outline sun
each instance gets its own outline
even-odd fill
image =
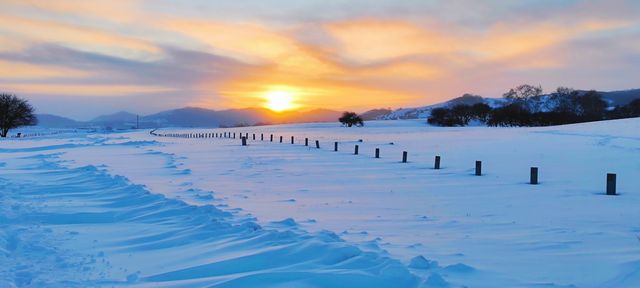
[[[284,90],[273,90],[265,93],[264,96],[266,102],[263,106],[276,112],[280,112],[293,109],[297,107],[294,103],[295,94],[293,92]]]

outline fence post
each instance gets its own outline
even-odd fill
[[[283,143],[283,136],[280,136],[280,143]]]
[[[607,180],[606,191],[606,195],[616,195],[616,174],[612,173],[607,173]]]
[[[234,131],[233,135],[233,139],[237,138],[236,137],[236,133]]]
[[[531,167],[530,170],[530,184],[534,185],[538,184],[538,167]]]
[[[407,151],[403,151],[403,156],[402,161],[403,163],[407,163],[407,159],[408,153]]]
[[[242,146],[247,146],[247,137],[242,137]]]
[[[291,144],[294,144],[294,136],[291,136]]]
[[[305,146],[308,146],[308,138],[305,138]]]
[[[475,164],[475,175],[477,176],[481,176],[482,174],[482,162],[480,161],[476,161]]]
[[[254,140],[256,140],[256,136],[255,133],[253,133],[252,138]]]
[[[264,141],[264,136],[262,132],[261,135],[261,141]]]
[[[380,150],[381,149],[377,148],[375,150],[375,158],[380,158]]]
[[[359,146],[357,145],[355,145],[354,151],[354,155],[358,155],[359,150]]]
[[[320,148],[319,141],[320,140],[316,140],[315,142],[317,150],[318,149]]]
[[[441,157],[439,156],[435,156],[434,170],[435,169],[440,169],[440,165]]]
[[[334,142],[334,152],[337,152],[338,150],[338,142]]]
[[[270,134],[270,142],[273,142],[273,134]]]

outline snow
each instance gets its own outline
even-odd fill
[[[638,287],[640,283],[640,176],[640,118],[541,128],[431,127],[420,121],[371,121],[361,128],[345,128],[332,123],[303,124],[223,129],[162,129],[155,133],[226,132],[258,133],[258,140],[241,147],[239,139],[194,139],[152,136],[146,130],[107,134],[79,133],[0,141],[0,185],[0,286],[68,286],[256,287],[503,287],[508,286],[577,287]],[[618,173],[618,196],[604,196],[605,177],[607,172]],[[540,185],[527,185],[530,166],[540,167]],[[474,161],[483,160],[483,176],[473,176]],[[321,149],[304,146],[304,137],[320,141]],[[433,156],[442,156],[442,170],[433,170]],[[401,163],[402,151],[408,151],[409,163]],[[381,148],[381,159],[373,158],[375,148]],[[333,141],[339,141],[340,152],[333,152]],[[352,155],[355,144],[360,145],[360,155]],[[290,136],[295,136],[296,145],[289,144]],[[259,133],[264,133],[266,141],[260,141]],[[274,143],[267,141],[273,132]],[[285,143],[277,143],[282,134]]]

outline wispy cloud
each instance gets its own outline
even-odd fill
[[[213,108],[255,106],[261,103],[261,93],[279,85],[299,91],[302,106],[359,109],[419,105],[438,102],[470,91],[494,97],[513,85],[530,82],[552,89],[559,84],[589,89],[621,89],[635,87],[640,58],[640,4],[636,1],[375,1],[301,1],[279,0],[253,1],[111,1],[30,1],[4,0],[0,8],[0,89],[33,98],[36,105],[50,109],[52,101],[76,101],[80,99],[101,99],[94,109],[111,109],[129,97],[128,107],[117,107],[145,112],[183,105],[203,105]],[[66,112],[61,104],[54,112],[83,117],[77,108]],[[153,105],[146,105],[151,97],[156,100]]]

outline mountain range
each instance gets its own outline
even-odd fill
[[[99,116],[89,121],[79,121],[59,116],[48,114],[38,114],[39,126],[53,128],[109,127],[115,129],[126,129],[135,127],[146,128],[171,127],[224,127],[313,122],[336,122],[343,112],[326,109],[317,109],[302,111],[293,111],[277,112],[264,108],[253,108],[216,110],[194,107],[186,107],[161,112],[144,116],[139,116],[130,112],[122,111],[112,114]],[[505,100],[501,98],[488,98],[472,95],[466,95],[444,102],[431,105],[411,108],[403,108],[394,110],[388,109],[375,109],[367,111],[361,114],[364,120],[420,119],[428,118],[433,108],[444,107],[459,104],[471,105],[477,103],[485,103],[493,107],[501,105]],[[640,98],[640,89],[634,89],[620,91],[600,92],[605,100],[612,106],[624,105],[635,99]]]

